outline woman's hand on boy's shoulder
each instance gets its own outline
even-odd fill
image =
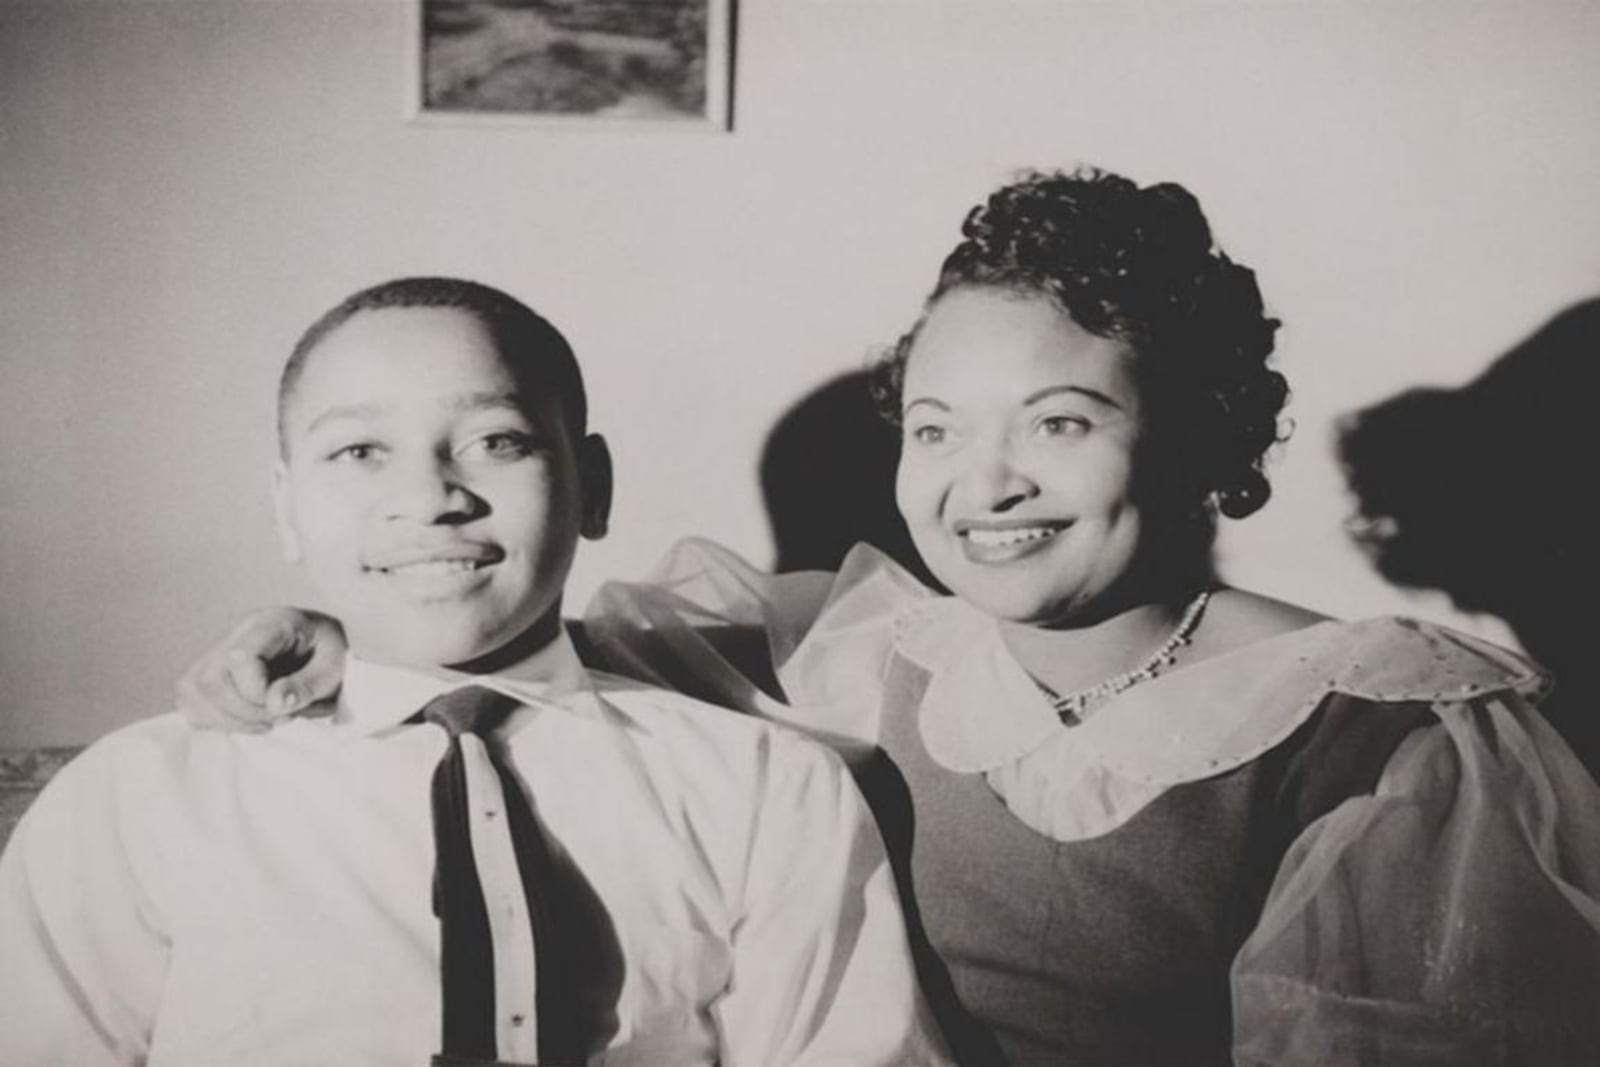
[[[198,728],[259,732],[336,695],[342,680],[342,665],[346,644],[340,623],[328,616],[295,607],[272,607],[251,612],[220,642],[195,661],[177,682],[177,707]]]

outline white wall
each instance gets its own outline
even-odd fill
[[[579,606],[603,575],[636,576],[677,536],[707,532],[764,562],[770,549],[754,467],[765,433],[786,406],[908,323],[966,207],[1020,165],[1096,162],[1145,181],[1180,179],[1199,195],[1229,251],[1258,269],[1269,303],[1286,322],[1280,359],[1295,388],[1296,436],[1276,468],[1274,502],[1224,538],[1227,573],[1241,583],[1346,615],[1400,609],[1452,619],[1445,605],[1388,590],[1341,535],[1346,505],[1328,446],[1334,416],[1418,382],[1460,383],[1561,306],[1600,290],[1600,5],[1522,0],[1381,3],[1008,0],[746,0],[741,15],[733,134],[439,128],[403,122],[409,4],[400,0],[127,0],[101,4],[0,2],[0,745],[79,741],[166,706],[172,677],[246,606],[309,594],[277,559],[266,496],[275,375],[288,346],[312,317],[353,288],[405,272],[460,273],[513,289],[561,324],[587,362],[597,425],[610,435],[621,469],[614,535],[581,557],[569,605]]]

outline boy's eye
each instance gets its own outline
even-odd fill
[[[534,437],[528,433],[515,431],[501,431],[482,435],[469,442],[462,451],[465,456],[495,460],[520,459],[537,450],[537,443]]]
[[[948,432],[945,427],[932,424],[927,424],[911,428],[908,435],[919,444],[928,445],[936,445],[944,443],[948,436]]]
[[[365,464],[376,460],[380,454],[380,446],[370,442],[355,442],[340,447],[334,450],[327,456],[331,462],[341,463]]]
[[[1091,428],[1090,422],[1082,417],[1066,415],[1049,415],[1039,419],[1036,425],[1038,432],[1045,436],[1081,436]]]

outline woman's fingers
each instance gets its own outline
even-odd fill
[[[178,681],[178,705],[194,725],[203,728],[240,729],[265,729],[276,719],[305,707],[314,691],[326,696],[337,690],[344,643],[337,623],[326,617],[286,607],[265,609],[248,614],[225,639],[202,656]],[[309,678],[301,678],[307,668],[315,667]]]
[[[242,689],[239,675],[247,671],[240,656],[233,655],[231,650],[213,649],[188,669],[177,684],[177,700],[179,709],[193,725],[205,729],[266,729],[265,710],[259,702],[247,698],[244,694],[250,687],[247,680]]]
[[[295,713],[311,705],[332,699],[337,694],[342,683],[343,659],[346,648],[342,630],[337,622],[328,616],[306,612],[300,614],[299,647],[296,651],[305,656],[304,662],[282,677],[268,679],[264,699],[270,715],[280,717]]]

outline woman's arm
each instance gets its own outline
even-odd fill
[[[258,610],[246,616],[221,642],[211,648],[186,671],[177,684],[177,704],[194,726],[232,730],[266,730],[275,722],[335,696],[341,684],[346,644],[341,626],[334,618],[304,609],[284,606]]]
[[[1308,827],[1287,854],[1259,923],[1234,962],[1235,1061],[1243,1066],[1369,1063],[1401,1067],[1600,1062],[1600,861],[1591,844],[1600,837],[1600,792],[1551,728],[1518,695],[1509,692],[1433,705],[1439,721],[1412,734],[1391,759],[1374,793],[1347,801]]]

